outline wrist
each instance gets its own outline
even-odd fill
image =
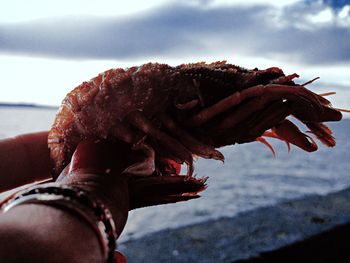
[[[99,200],[109,209],[115,222],[116,232],[119,237],[126,223],[128,215],[129,207],[129,200],[128,185],[127,178],[122,176],[118,176],[110,174],[100,174],[90,173],[83,171],[77,170],[68,175],[61,178],[57,183],[64,185],[76,187],[90,194],[94,199]]]
[[[101,248],[103,252],[104,258],[108,262],[113,262],[115,244],[116,238],[117,240],[115,225],[110,211],[105,204],[88,192],[79,187],[72,185],[68,185],[53,183],[48,183],[27,188],[18,192],[7,200],[1,205],[1,210],[6,214],[14,208],[25,205],[32,204],[46,205],[64,210],[72,214],[84,221],[94,230],[100,242]]]
[[[58,178],[56,182],[60,184],[71,186],[76,186],[85,191],[104,203],[111,212],[116,225],[116,231],[119,236],[124,227],[127,219],[129,208],[129,198],[127,177],[120,175],[129,164],[127,158],[128,147],[122,143],[110,143],[103,141],[97,141],[87,140],[79,143],[72,157],[70,165],[66,167]]]

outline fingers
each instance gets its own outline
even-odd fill
[[[51,165],[50,161],[49,152],[47,145],[47,138],[48,132],[46,131],[41,132],[26,134],[12,138],[0,140],[0,192],[8,190],[25,184],[50,178]]]
[[[155,177],[133,178],[129,180],[130,205],[130,209],[134,209],[144,207],[162,204],[173,203],[181,201],[186,201],[192,199],[198,198],[197,193],[204,190],[206,187],[205,183],[206,179],[197,179],[193,177],[189,178],[184,176],[165,176],[163,177]]]

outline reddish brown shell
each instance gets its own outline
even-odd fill
[[[331,107],[329,101],[299,85],[295,84],[293,80],[298,74],[285,76],[282,70],[275,67],[264,70],[248,70],[222,61],[209,64],[203,62],[172,67],[165,64],[149,63],[138,67],[111,69],[104,72],[87,82],[83,83],[67,94],[58,112],[48,137],[48,143],[55,166],[54,174],[58,175],[68,163],[78,143],[87,138],[112,140],[119,139],[134,145],[139,144],[147,145],[156,152],[156,165],[164,164],[164,159],[171,159],[178,163],[184,162],[192,166],[192,153],[206,158],[223,159],[223,156],[214,148],[230,144],[254,141],[263,136],[265,131],[271,129],[269,136],[290,142],[306,150],[315,150],[314,144],[298,130],[293,128],[284,120],[292,114],[306,124],[327,146],[335,145],[331,132],[320,122],[341,120],[341,113]]]

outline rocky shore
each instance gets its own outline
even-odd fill
[[[327,242],[316,243],[315,239],[320,240],[316,235],[327,231],[328,236],[333,234],[334,241],[332,249],[341,247],[343,243],[350,243],[344,241],[344,232],[350,228],[347,224],[350,220],[350,188],[324,196],[311,196],[298,200],[289,201],[270,207],[266,207],[243,213],[231,218],[222,218],[176,229],[169,229],[150,234],[140,238],[120,243],[119,248],[127,257],[128,263],[149,262],[199,262],[203,263],[216,262],[231,262],[250,259],[243,262],[271,262],[262,260],[274,257],[276,253],[283,256],[283,251],[289,255],[290,250],[281,248],[299,241],[304,241],[291,246],[299,248],[294,254],[306,253],[313,248],[321,252],[331,248]],[[315,237],[310,241],[306,239],[310,237]],[[318,243],[320,247],[312,248]],[[321,237],[321,241],[326,238]],[[342,243],[337,244],[337,240]],[[334,250],[329,250],[330,254]]]

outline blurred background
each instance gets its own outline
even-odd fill
[[[349,96],[350,24],[349,5],[347,0],[301,1],[288,0],[282,1],[242,1],[219,0],[187,1],[116,1],[110,0],[96,1],[92,0],[58,1],[32,0],[34,1],[15,0],[1,2],[0,18],[1,102],[29,102],[50,105],[58,105],[67,92],[82,82],[109,68],[137,65],[151,61],[163,62],[174,65],[187,62],[227,60],[231,63],[250,68],[264,68],[274,66],[283,68],[286,73],[299,72],[302,82],[319,76],[320,79],[315,86],[315,90],[342,91],[332,99],[337,106],[350,108]]]
[[[66,93],[81,83],[110,68],[135,66],[148,62],[159,62],[173,65],[201,61],[211,62],[222,60],[247,68],[266,68],[274,66],[282,68],[287,75],[296,72],[300,75],[299,84],[319,76],[321,78],[308,87],[316,93],[334,91],[338,93],[330,98],[335,107],[350,109],[350,3],[346,0],[297,1],[293,0],[277,1],[237,1],[231,0],[159,1],[69,0],[52,1],[38,0],[12,0],[1,2],[0,8],[0,139],[28,132],[49,129],[58,107]],[[200,176],[210,176],[207,189],[199,200],[181,204],[142,209],[132,212],[126,230],[121,238],[122,242],[164,229],[173,228],[224,217],[232,217],[242,212],[313,194],[325,194],[347,188],[350,184],[349,176],[350,122],[347,118],[344,122],[330,124],[339,145],[332,149],[327,149],[321,145],[319,151],[309,154],[295,148],[288,154],[284,144],[272,142],[278,151],[275,159],[267,148],[255,143],[224,148],[226,164],[201,160],[196,163],[196,173]]]

